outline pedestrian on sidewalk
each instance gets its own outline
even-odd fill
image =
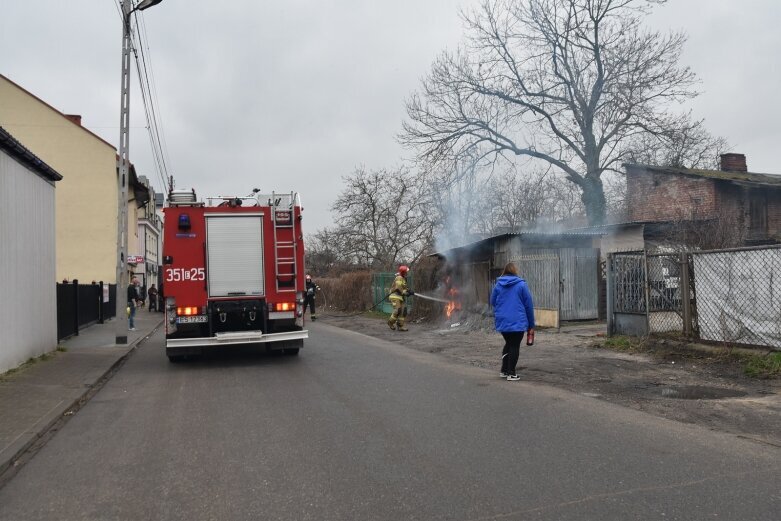
[[[127,294],[127,305],[129,310],[128,319],[129,320],[128,324],[130,332],[136,330],[134,321],[135,319],[136,309],[138,306],[140,301],[139,282],[138,278],[133,277],[130,284],[128,285]]]
[[[148,309],[149,312],[156,311],[158,310],[158,291],[154,284],[152,284],[147,292],[149,300],[149,304]]]
[[[504,269],[491,293],[490,304],[494,308],[495,324],[496,330],[501,333],[505,341],[502,353],[502,362],[500,376],[510,381],[515,381],[521,379],[516,375],[516,370],[521,342],[526,331],[531,337],[534,333],[535,322],[532,296],[524,279],[519,277],[517,267],[512,263],[508,263]]]

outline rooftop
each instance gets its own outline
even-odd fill
[[[588,236],[596,236],[605,235],[605,231],[593,229],[583,229],[575,231],[565,231],[558,233],[532,232],[519,232],[505,233],[489,237],[453,248],[429,254],[429,257],[444,257],[448,253],[453,253],[464,252],[481,248],[495,241],[505,239],[511,237],[518,237],[522,241],[525,239],[533,241],[577,239],[582,239]]]
[[[700,177],[725,181],[755,186],[769,186],[781,188],[781,175],[747,172],[730,170],[732,171],[700,169],[693,169],[655,166],[650,165],[625,163],[624,167],[628,169],[640,169],[657,173],[672,175],[683,175]]]

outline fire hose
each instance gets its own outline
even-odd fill
[[[424,294],[418,293],[414,293],[414,296],[422,298],[427,300],[439,302],[444,303],[446,304],[450,302],[450,301],[443,299],[426,295]]]
[[[366,310],[351,314],[343,315],[323,314],[326,316],[338,317],[342,318],[347,317],[357,316],[372,310],[378,306],[389,297],[387,295]],[[450,301],[440,298],[434,297],[419,293],[415,293],[411,296],[420,297],[427,300],[439,302],[447,304]],[[324,301],[323,305],[327,307],[327,299],[325,294],[321,289],[320,292],[323,296]]]

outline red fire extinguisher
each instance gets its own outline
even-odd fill
[[[535,334],[534,329],[531,329],[527,331],[527,337],[526,346],[530,346],[534,344],[534,338]]]

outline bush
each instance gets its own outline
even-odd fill
[[[318,298],[318,304],[324,308],[348,312],[366,311],[375,304],[371,299],[371,289],[372,273],[368,271],[358,271],[343,274],[338,277],[315,279],[316,284],[322,289]]]

